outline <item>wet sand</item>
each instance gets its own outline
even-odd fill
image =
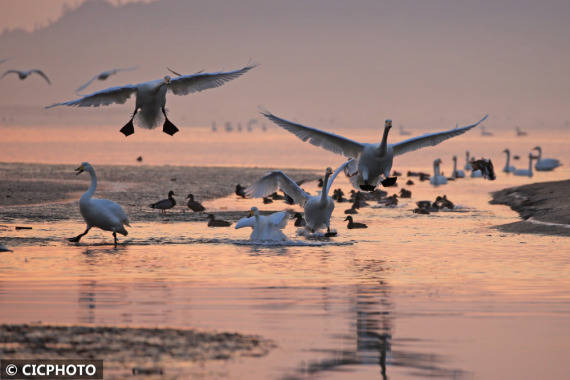
[[[234,193],[236,184],[246,185],[252,183],[272,168],[217,167],[157,166],[112,166],[98,165],[94,167],[98,178],[98,186],[95,197],[109,199],[121,204],[132,222],[156,220],[158,211],[147,207],[152,203],[165,198],[170,189],[176,193],[177,206],[172,210],[167,211],[167,216],[170,221],[187,221],[206,220],[206,213],[194,213],[186,207],[185,197],[191,192],[197,201],[204,201],[227,196]],[[86,172],[76,177],[74,170],[78,165],[64,165],[13,163],[0,163],[0,222],[10,222],[16,220],[45,222],[63,220],[82,220],[76,202],[89,186],[90,177]],[[286,172],[295,180],[316,180],[319,174],[310,170],[287,169]],[[244,213],[224,212],[215,212],[233,221],[242,217]]]
[[[73,326],[37,325],[19,324],[2,324],[0,328],[0,354],[3,359],[67,359],[71,358],[84,359],[98,358],[104,361],[105,378],[123,378],[138,374],[137,378],[144,378],[150,375],[166,375],[160,378],[177,378],[176,374],[184,368],[187,372],[189,367],[199,365],[196,369],[188,371],[194,376],[205,375],[203,367],[206,362],[216,360],[234,360],[238,358],[264,356],[275,347],[275,343],[257,336],[229,333],[207,332],[188,329]]]
[[[501,204],[510,206],[515,211],[517,211],[523,220],[516,222],[502,225],[495,227],[502,231],[516,233],[529,233],[570,236],[570,188],[570,180],[538,183],[509,188],[492,193],[493,199],[489,202],[492,204]]]

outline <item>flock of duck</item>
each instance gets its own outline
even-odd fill
[[[266,201],[279,190],[283,192],[287,204],[299,204],[304,210],[303,215],[297,213],[295,225],[303,225],[311,234],[326,228],[326,237],[337,234],[331,230],[331,218],[335,205],[335,200],[342,201],[342,189],[335,190],[332,198],[329,194],[336,178],[343,171],[355,189],[351,198],[353,206],[345,211],[348,228],[366,228],[366,224],[355,222],[350,214],[356,214],[359,207],[366,202],[366,193],[373,197],[379,196],[378,201],[388,205],[397,202],[397,197],[385,197],[385,192],[376,189],[380,185],[387,187],[395,185],[398,175],[391,175],[394,157],[439,144],[448,139],[465,133],[487,120],[487,115],[477,122],[466,126],[410,138],[396,143],[387,143],[392,124],[392,120],[386,120],[380,142],[365,143],[281,118],[263,109],[260,113],[266,118],[303,141],[345,157],[347,161],[334,170],[327,168],[322,181],[322,190],[314,195],[307,193],[301,186],[280,170],[269,172],[246,189],[238,185],[235,193],[245,197],[262,198]],[[135,95],[135,106],[130,119],[119,131],[126,136],[133,134],[135,118],[140,127],[154,129],[163,118],[163,132],[173,136],[179,129],[168,119],[165,107],[167,91],[177,95],[185,95],[221,86],[255,68],[256,64],[249,64],[235,71],[208,73],[200,72],[185,76],[169,69],[176,77],[165,76],[161,79],[104,89],[74,100],[52,104],[46,108],[61,106],[82,107],[93,107],[106,106],[113,103],[124,104],[131,96]],[[130,226],[128,217],[120,205],[110,200],[93,198],[97,185],[96,172],[91,164],[84,162],[76,170],[77,175],[87,171],[91,178],[91,186],[81,197],[79,203],[80,212],[87,225],[85,231],[69,240],[76,243],[94,227],[111,232],[117,245],[117,234],[128,235],[125,226]],[[284,211],[262,216],[257,208],[252,207],[249,216],[238,221],[235,228],[252,227],[250,239],[260,241],[285,240],[286,236],[281,231],[287,223],[288,215]],[[537,160],[535,170],[551,170],[561,164],[556,160],[542,158],[541,148],[537,146],[538,156],[529,155],[529,170],[515,170],[510,164],[510,153],[506,149],[507,163],[503,171],[517,175],[532,175],[532,161]],[[441,159],[434,160],[434,176],[419,172],[420,180],[429,178],[434,186],[444,185],[449,179],[464,178],[465,173],[457,168],[457,159],[454,155],[452,177],[447,178],[440,172]],[[491,161],[486,159],[472,160],[467,152],[465,169],[471,171],[471,176],[495,179]],[[109,70],[96,75],[77,89],[79,93],[96,80],[103,80],[122,71],[133,70],[135,67]],[[175,206],[174,192],[170,191],[167,198],[149,206],[162,212]],[[21,71],[7,70],[2,77],[16,72],[21,80],[32,74],[38,74],[51,84],[47,76],[40,70]],[[197,212],[202,212],[206,209],[189,194],[187,198],[189,208]],[[215,219],[214,215],[208,214],[208,225],[212,227],[230,226],[229,222]],[[400,195],[407,198],[412,194],[402,188]],[[402,127],[400,135],[410,135]],[[428,211],[430,207],[418,207]],[[437,200],[433,205],[443,203]]]

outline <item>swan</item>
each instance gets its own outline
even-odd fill
[[[465,174],[463,170],[457,169],[457,156],[454,155],[453,158],[453,166],[452,177],[455,178],[464,178],[465,176]]]
[[[516,134],[518,137],[527,136],[527,132],[526,132],[522,130],[517,126],[515,127],[516,133]]]
[[[288,219],[288,214],[284,211],[278,212],[265,216],[260,215],[257,207],[252,207],[250,212],[249,217],[242,218],[235,224],[235,229],[246,227],[251,227],[253,230],[250,236],[250,240],[255,241],[282,241],[287,239],[281,230],[287,225]]]
[[[477,170],[472,170],[471,173],[470,177],[473,178],[482,178],[483,176],[483,172],[482,174],[481,170],[475,169]]]
[[[493,136],[493,133],[486,131],[485,126],[481,126],[481,136]]]
[[[560,161],[556,159],[548,158],[542,158],[542,150],[540,146],[536,146],[536,147],[532,149],[538,151],[538,156],[534,157],[538,160],[537,161],[535,165],[535,169],[538,171],[550,171],[556,168],[561,165]]]
[[[529,153],[529,168],[527,169],[516,169],[513,173],[514,175],[519,176],[526,176],[531,177],[533,176],[532,165],[532,160],[537,158],[533,156],[532,153]]]
[[[464,168],[464,170],[469,171],[473,170],[470,162],[470,152],[468,151],[466,151],[466,162]]]
[[[508,149],[506,149],[502,152],[506,154],[506,162],[505,166],[502,171],[506,173],[511,173],[515,171],[516,170],[514,166],[510,165],[510,150]]]
[[[402,136],[408,136],[412,134],[409,131],[405,130],[403,126],[401,124],[399,127],[400,131],[400,133],[398,133]]]
[[[132,71],[138,69],[137,65],[134,67],[122,68],[118,68],[105,71],[102,72],[98,74],[75,90],[76,94],[80,92],[89,86],[93,81],[98,80],[103,81],[107,79],[111,76],[117,74],[118,72],[125,71]]]
[[[262,111],[261,114],[281,127],[294,134],[303,141],[307,141],[314,145],[349,158],[354,158],[345,171],[351,182],[356,189],[371,191],[380,183],[384,186],[392,186],[395,182],[397,177],[389,177],[394,157],[429,146],[434,146],[450,138],[464,133],[478,125],[488,117],[486,116],[477,123],[467,126],[415,137],[393,144],[387,144],[387,138],[392,124],[391,120],[386,120],[382,140],[380,144],[362,143],[331,133],[306,126],[280,118],[267,111]]]
[[[118,204],[112,201],[105,199],[100,199],[92,198],[96,190],[97,184],[97,179],[94,168],[87,162],[83,162],[75,171],[77,176],[85,171],[90,174],[91,184],[89,188],[81,197],[79,203],[80,212],[87,225],[86,231],[72,238],[67,239],[71,242],[79,242],[82,237],[87,234],[92,227],[96,227],[106,231],[112,231],[113,234],[115,247],[117,246],[117,232],[127,237],[128,233],[124,226],[130,226],[129,220],[122,207]]]
[[[13,73],[18,74],[19,79],[21,80],[25,80],[29,75],[34,74],[34,73],[39,75],[46,80],[47,83],[51,85],[51,82],[47,75],[42,71],[38,69],[34,69],[25,71],[17,70],[9,70],[4,73],[0,79],[2,79],[7,75]]]
[[[264,197],[280,189],[291,197],[298,204],[304,207],[304,216],[306,223],[306,227],[313,233],[321,228],[327,227],[327,236],[332,236],[330,228],[330,219],[335,206],[332,198],[328,196],[329,191],[336,177],[351,161],[344,162],[333,174],[331,167],[326,169],[323,188],[319,195],[312,196],[304,191],[298,184],[281,171],[271,171],[246,190],[248,196],[257,198]]]
[[[435,186],[437,186],[447,184],[447,178],[444,176],[440,174],[440,165],[442,161],[438,158],[439,159],[434,160],[433,165],[434,170],[434,174],[432,178],[430,179],[430,183]]]
[[[179,76],[173,79],[169,76],[157,80],[136,84],[110,88],[95,92],[75,100],[53,104],[45,108],[51,108],[59,106],[95,107],[109,105],[113,103],[124,104],[133,94],[136,96],[135,109],[130,120],[120,131],[126,136],[132,135],[134,131],[133,119],[140,111],[139,124],[142,128],[151,129],[156,127],[160,119],[160,113],[164,114],[163,132],[172,136],[180,130],[168,119],[165,108],[167,91],[180,96],[221,86],[227,82],[240,76],[252,69],[257,65],[249,65],[241,69],[228,72],[206,73]]]

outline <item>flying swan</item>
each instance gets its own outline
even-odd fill
[[[380,143],[362,143],[331,133],[309,127],[280,118],[267,111],[261,111],[263,115],[281,127],[294,134],[303,141],[307,141],[312,144],[338,154],[355,159],[345,168],[345,173],[350,179],[355,188],[372,192],[380,182],[384,186],[393,185],[396,181],[396,177],[389,177],[394,157],[429,146],[434,146],[450,138],[464,133],[478,125],[486,119],[487,115],[475,124],[440,132],[415,137],[393,144],[387,144],[387,138],[392,124],[391,120],[386,120],[382,139]]]
[[[137,69],[138,67],[134,66],[136,67],[121,68],[113,69],[101,72],[75,90],[76,94],[80,92],[89,86],[93,81],[98,80],[103,81],[116,74],[122,71],[132,71]]]
[[[287,239],[281,230],[287,225],[288,219],[288,215],[285,211],[273,213],[266,216],[260,215],[257,207],[252,207],[249,216],[240,219],[235,226],[235,229],[246,227],[251,227],[253,230],[250,236],[250,240],[255,241],[283,241]]]
[[[332,198],[327,195],[336,177],[351,161],[348,161],[343,164],[333,173],[331,168],[326,169],[325,177],[323,189],[319,195],[312,196],[306,192],[296,183],[281,171],[273,171],[267,174],[251,186],[246,189],[246,194],[251,197],[261,198],[273,193],[278,189],[289,195],[296,203],[304,207],[304,214],[307,228],[313,233],[319,229],[326,227],[327,231],[326,236],[333,236],[330,230],[330,219],[335,206]]]
[[[167,118],[165,106],[168,89],[175,95],[181,96],[221,86],[227,82],[240,76],[257,66],[249,65],[241,69],[228,72],[206,73],[200,73],[189,75],[184,75],[173,78],[166,76],[162,79],[131,85],[110,88],[92,93],[79,99],[66,102],[56,103],[45,108],[50,108],[58,106],[96,107],[109,105],[113,103],[124,104],[134,93],[136,97],[135,109],[130,120],[120,131],[126,136],[133,134],[134,130],[133,119],[140,111],[139,122],[140,126],[147,129],[153,129],[158,125],[160,118],[160,113],[164,114],[163,132],[173,136],[179,129]]]
[[[130,227],[129,220],[122,207],[118,204],[112,201],[105,199],[96,199],[92,197],[96,190],[97,184],[97,179],[94,168],[87,162],[83,162],[75,171],[77,176],[85,171],[89,173],[91,178],[91,184],[89,188],[81,197],[79,202],[80,212],[87,225],[86,231],[72,238],[67,239],[71,242],[79,242],[82,237],[87,234],[92,227],[96,227],[106,231],[110,231],[113,233],[115,248],[117,245],[117,233],[127,236],[128,234],[125,225]]]
[[[34,69],[25,71],[17,70],[8,70],[4,73],[0,79],[2,79],[9,74],[13,73],[17,74],[20,80],[25,80],[29,75],[34,74],[34,73],[39,75],[44,79],[45,79],[47,83],[51,85],[51,81],[50,80],[44,72],[38,69]]]

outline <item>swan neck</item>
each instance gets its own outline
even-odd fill
[[[458,160],[454,159],[453,172],[456,173],[457,171],[457,161]]]
[[[434,162],[433,166],[434,170],[434,175],[435,177],[439,176],[439,166],[437,162]]]
[[[91,183],[89,188],[84,195],[85,196],[88,198],[91,198],[95,192],[97,187],[97,177],[94,170],[90,169],[92,170],[88,170],[91,179]]]
[[[389,127],[385,127],[382,140],[380,146],[380,156],[382,156],[386,155],[387,149],[387,140],[390,128]]]
[[[329,181],[330,173],[327,172],[325,175],[323,183],[323,189],[321,193],[321,202],[325,203],[327,199],[329,190]]]

